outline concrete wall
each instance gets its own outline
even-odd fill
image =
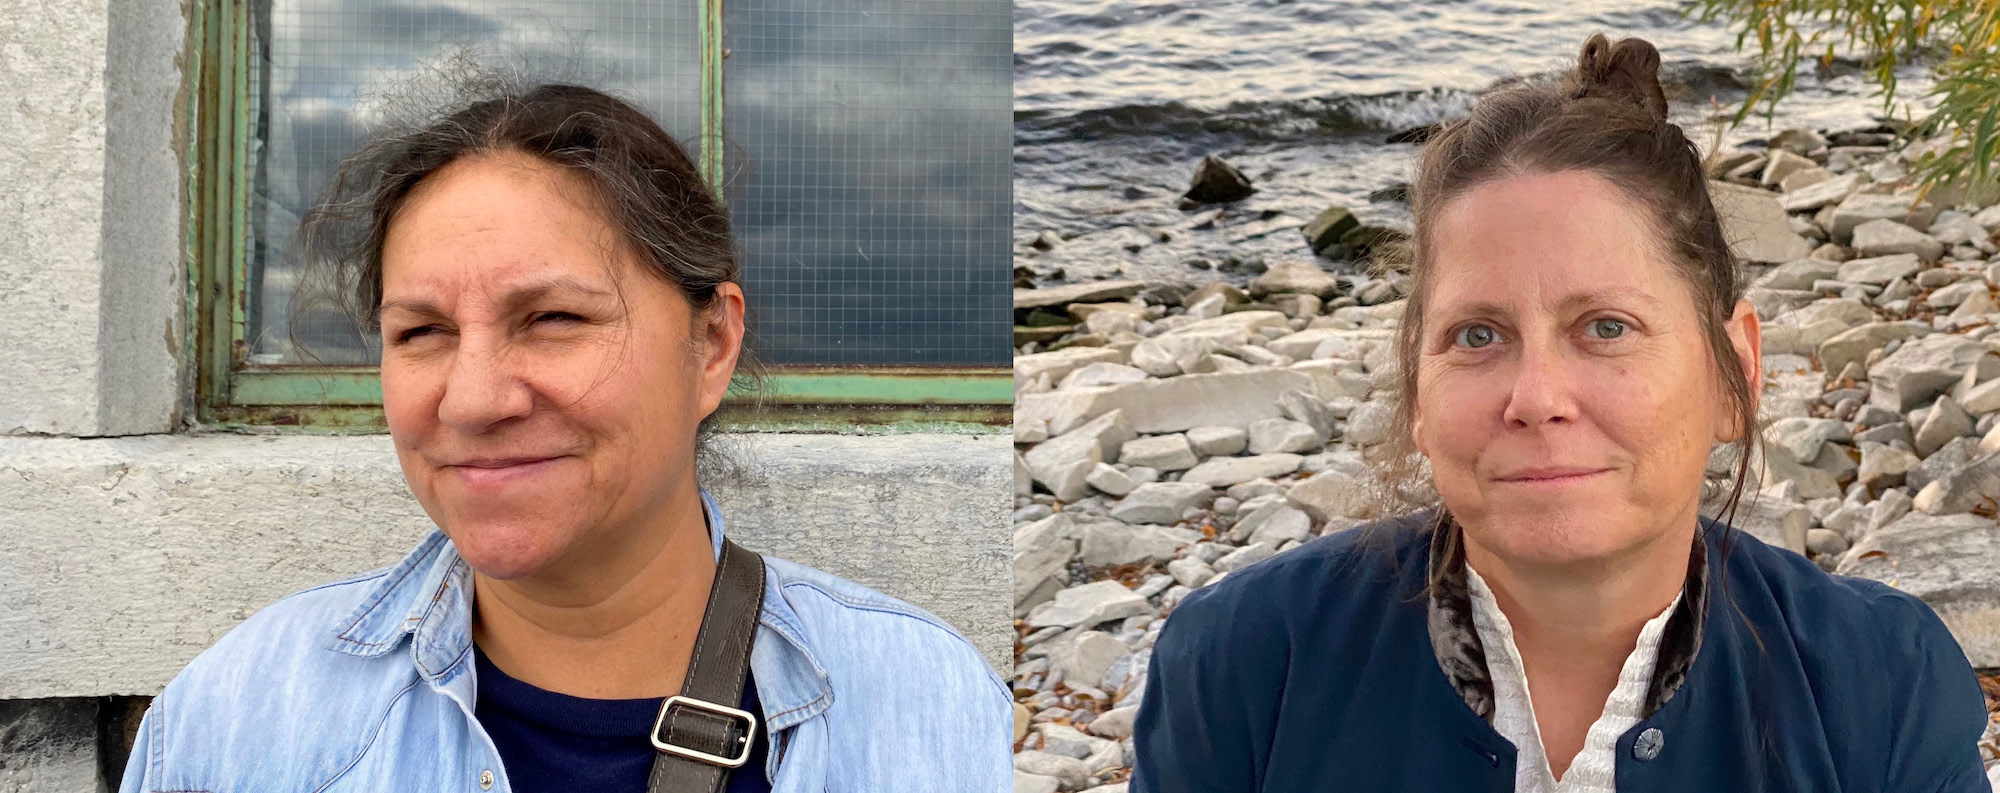
[[[138,710],[186,661],[256,609],[295,589],[393,562],[431,525],[408,492],[386,438],[205,433],[188,421],[192,362],[184,361],[186,266],[182,228],[190,163],[182,162],[186,15],[182,0],[0,0],[0,141],[0,308],[0,496],[0,793],[115,788],[121,745]],[[732,437],[746,475],[714,488],[734,536],[748,546],[843,575],[928,608],[962,629],[998,669],[1011,657],[1009,442],[1004,435],[757,435]]]

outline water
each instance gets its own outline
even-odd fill
[[[1296,227],[1330,205],[1347,205],[1366,221],[1408,227],[1402,203],[1369,200],[1369,193],[1409,179],[1418,146],[1383,142],[1395,132],[1461,115],[1482,90],[1504,78],[1555,73],[1570,66],[1591,33],[1643,37],[1659,48],[1674,119],[1706,148],[1721,125],[1709,119],[1733,111],[1745,96],[1749,56],[1735,51],[1733,31],[1683,18],[1676,3],[1653,0],[1603,0],[1579,3],[1470,1],[1419,4],[1370,0],[1015,0],[1015,260],[1040,284],[1113,277],[1187,281],[1213,278],[1218,267],[1239,281],[1248,276],[1235,262],[1312,257]],[[1724,135],[1725,146],[1791,127],[1850,129],[1876,124],[1884,108],[1845,54],[1824,77],[1803,67],[1798,86],[1767,129],[1760,115]],[[1252,178],[1259,192],[1223,212],[1177,208],[1196,161],[1208,153],[1222,155]],[[1910,68],[1897,104],[1916,104],[1928,87],[1920,69]],[[1048,253],[1027,244],[1046,229],[1069,240]]]

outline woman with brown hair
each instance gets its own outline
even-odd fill
[[[1640,791],[1645,790],[1986,791],[1976,744],[1985,722],[1982,696],[1965,656],[1937,616],[1915,598],[1874,582],[1829,575],[1798,555],[1772,548],[1730,526],[1758,433],[1760,331],[1722,235],[1697,149],[1667,115],[1656,50],[1645,41],[1597,36],[1560,83],[1524,84],[1490,94],[1427,142],[1413,185],[1412,291],[1397,334],[1400,389],[1396,458],[1427,463],[1391,469],[1401,490],[1434,493],[1427,508],[1309,543],[1191,594],[1178,605],[1156,643],[1137,726],[1133,791],[1338,790]],[[1737,445],[1736,481],[1719,521],[1701,515],[1704,468],[1716,443]]]

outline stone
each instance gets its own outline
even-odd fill
[[[1850,544],[1849,540],[1839,532],[1827,529],[1816,528],[1807,530],[1806,546],[1813,554],[1832,556],[1836,556],[1846,551]]]
[[[1345,207],[1335,206],[1324,210],[1311,221],[1304,226],[1302,230],[1310,250],[1317,254],[1339,243],[1342,236],[1360,226],[1359,219]]]
[[[1136,432],[1150,434],[1184,431],[1196,426],[1220,425],[1246,427],[1253,421],[1281,416],[1276,397],[1287,391],[1313,388],[1314,379],[1307,373],[1283,369],[1259,369],[1243,371],[1188,375],[1115,387],[1095,396],[1094,409],[1122,409]]]
[[[1067,389],[1115,385],[1142,381],[1149,378],[1148,373],[1135,367],[1116,362],[1100,361],[1077,368],[1061,378],[1057,387]]]
[[[1114,409],[1073,430],[1036,445],[1023,455],[1036,481],[1043,482],[1060,500],[1073,501],[1084,496],[1085,479],[1094,465],[1114,457],[1118,449],[1135,435],[1121,412]]]
[[[1915,433],[1914,448],[1918,456],[1928,456],[1953,439],[1973,434],[1974,420],[1955,400],[1947,396],[1939,398]]]
[[[1930,220],[1936,216],[1936,208],[1928,203],[1917,203],[1911,194],[1885,194],[1858,192],[1849,196],[1835,207],[1826,229],[1834,241],[1846,243],[1857,227],[1872,220],[1883,219],[1904,223],[1920,231],[1928,228]]]
[[[1235,455],[1244,451],[1248,443],[1248,433],[1244,428],[1224,426],[1197,426],[1186,431],[1185,436],[1194,453],[1202,457]]]
[[[1754,285],[1760,288],[1786,290],[1810,290],[1816,282],[1836,278],[1840,263],[1813,258],[1806,258],[1779,264],[1757,279]]]
[[[1212,328],[1204,331],[1188,332],[1184,329],[1139,341],[1131,350],[1130,361],[1133,366],[1154,377],[1170,377],[1188,371],[1192,361],[1199,356],[1247,343],[1248,332],[1240,328]]]
[[[1956,211],[1943,211],[1934,219],[1929,230],[1931,234],[1944,244],[1969,244],[1977,247],[1985,244],[1989,250],[1991,245],[1990,232],[1972,216]]]
[[[1788,454],[1791,460],[1802,463],[1811,461],[1819,455],[1823,444],[1828,441],[1846,441],[1852,439],[1846,423],[1837,420],[1799,417],[1789,417],[1776,420],[1765,429],[1764,436],[1770,447]]]
[[[1779,263],[1803,258],[1811,252],[1814,244],[1794,231],[1777,196],[1765,190],[1717,181],[1709,181],[1709,191],[1725,238],[1729,243],[1732,255],[1741,260],[1769,263]]]
[[[1971,461],[1928,483],[1913,497],[1913,507],[1916,511],[1933,515],[1945,515],[1969,512],[1982,507],[1990,510],[2000,503],[2000,452],[1987,454]]]
[[[1807,532],[1815,522],[1811,512],[1804,504],[1766,497],[1740,501],[1734,525],[1768,544],[1804,555],[1806,551]]]
[[[1248,177],[1232,165],[1213,155],[1208,155],[1197,165],[1189,190],[1183,195],[1188,200],[1202,204],[1234,202],[1245,198],[1256,192]]]
[[[1275,548],[1287,540],[1301,540],[1310,535],[1311,519],[1306,513],[1286,503],[1283,499],[1275,498],[1265,501],[1240,519],[1228,534],[1230,541],[1239,543],[1265,541]]]
[[[1326,299],[1334,297],[1340,289],[1340,283],[1336,277],[1310,262],[1288,261],[1276,265],[1250,283],[1249,291],[1252,296],[1259,297],[1274,294],[1307,294]]]
[[[1286,492],[1286,499],[1293,505],[1305,511],[1318,521],[1325,521],[1338,518],[1366,518],[1370,516],[1372,500],[1366,486],[1356,477],[1345,472],[1331,470],[1316,474],[1293,486]]]
[[[1838,270],[1838,280],[1851,283],[1883,285],[1900,278],[1909,278],[1922,269],[1922,260],[1916,255],[1909,252],[1850,260],[1841,264]]]
[[[1101,714],[1089,724],[1087,730],[1092,734],[1112,740],[1120,740],[1131,736],[1139,707],[1135,704],[1113,708]]]
[[[1793,194],[1807,187],[1835,178],[1832,172],[1820,167],[1814,166],[1797,170],[1784,177],[1777,185],[1782,193]]]
[[[1017,387],[1025,383],[1030,382],[1046,374],[1051,381],[1059,381],[1076,369],[1095,363],[1119,363],[1125,358],[1118,350],[1096,347],[1069,347],[1065,349],[1013,357],[1014,381]]]
[[[1215,570],[1207,563],[1197,558],[1190,557],[1173,560],[1167,564],[1168,572],[1178,584],[1192,588],[1200,587],[1215,575]]]
[[[1805,128],[1793,128],[1784,130],[1770,138],[1767,144],[1773,158],[1787,152],[1797,155],[1811,156],[1829,146],[1829,140],[1816,130]]]
[[[1118,453],[1117,461],[1127,465],[1145,466],[1163,471],[1184,470],[1192,467],[1200,462],[1185,435],[1178,433],[1141,437],[1125,442]]]
[[[1088,626],[1151,612],[1151,607],[1144,598],[1116,580],[1103,580],[1065,589],[1056,593],[1053,600],[1036,607],[1028,613],[1026,624],[1031,630],[1055,626],[1065,627]]]
[[[1945,245],[1936,238],[1894,220],[1875,219],[1854,227],[1851,246],[1857,255],[1875,257],[1899,254],[1913,254],[1925,262],[1934,262],[1940,258]]]
[[[1849,364],[1863,364],[1870,353],[1883,348],[1891,342],[1906,339],[1929,330],[1909,322],[1875,322],[1860,325],[1834,335],[1821,344],[1817,351],[1823,368],[1832,371],[1842,371]]]
[[[1897,349],[1869,368],[1871,388],[1869,403],[1900,412],[1905,412],[1933,399],[1958,380],[1989,348],[1978,342],[1957,335],[1941,333],[1907,340]]]
[[[1777,186],[1787,177],[1801,170],[1818,167],[1816,163],[1808,157],[1782,150],[1771,150],[1758,182],[1765,187]]]
[[[1876,492],[1902,484],[1907,472],[1922,461],[1918,456],[1910,452],[1880,443],[1861,442],[1860,446],[1861,456],[1856,480]]]
[[[1980,383],[1966,390],[1962,406],[1969,413],[1977,416],[2000,411],[2000,377]]]
[[[1032,289],[1015,289],[1013,293],[1013,309],[1018,312],[1036,308],[1066,305],[1073,303],[1090,303],[1125,299],[1137,294],[1146,287],[1143,282],[1124,280],[1107,280]]]
[[[1054,581],[1065,575],[1068,562],[1078,551],[1082,528],[1077,521],[1095,522],[1104,519],[1064,512],[1016,528],[1013,533],[1013,570],[1015,603],[1018,610],[1034,604],[1025,602],[1047,582]],[[1044,597],[1051,596],[1059,585],[1048,589]]]
[[[1913,493],[1918,492],[1932,482],[1960,468],[1982,454],[1978,440],[1971,438],[1956,438],[1948,442],[1906,473],[1905,485]]]
[[[1100,686],[1105,672],[1116,660],[1130,652],[1129,648],[1108,633],[1092,630],[1080,633],[1072,640],[1058,642],[1049,652],[1051,668],[1062,670],[1064,680],[1074,686],[1079,684],[1095,688]]]
[[[1314,451],[1324,446],[1327,439],[1311,426],[1304,423],[1282,418],[1272,418],[1253,422],[1249,428],[1249,451],[1253,454],[1260,455],[1272,453],[1301,453]]]
[[[2000,665],[2000,569],[1989,562],[2000,557],[2000,527],[1990,518],[1964,514],[1941,516],[1912,513],[1856,542],[1842,557],[1835,573],[1885,582],[1926,602],[1949,628],[1974,667],[1987,668]]]
[[[1304,391],[1292,391],[1280,395],[1278,402],[1280,410],[1286,418],[1306,425],[1311,428],[1318,440],[1316,448],[1332,438],[1336,430],[1337,417],[1332,407],[1319,397]]]
[[[1389,440],[1394,419],[1395,406],[1388,401],[1377,400],[1361,403],[1349,416],[1343,437],[1348,442],[1357,447],[1379,444]]]
[[[1044,791],[1042,783],[1032,779],[1024,783],[1023,776],[1050,778],[1059,781],[1059,789],[1066,791],[1080,790],[1091,780],[1091,772],[1082,760],[1039,750],[1024,750],[1013,755],[1013,766],[1016,772],[1014,789],[1019,793],[1023,791]]]
[[[1808,185],[1795,190],[1789,190],[1779,199],[1781,207],[1788,212],[1800,212],[1816,210],[1842,202],[1868,182],[1867,176],[1856,173],[1850,173]]]
[[[1299,455],[1290,453],[1271,453],[1247,457],[1213,457],[1182,474],[1181,483],[1196,483],[1208,487],[1222,488],[1262,478],[1271,478],[1295,472],[1304,458]]]
[[[1082,531],[1079,558],[1086,568],[1106,568],[1132,564],[1162,563],[1173,559],[1180,547],[1199,540],[1202,535],[1192,530],[1144,524],[1132,525],[1113,520],[1100,519],[1080,524]]]
[[[1964,281],[1940,287],[1924,298],[1929,305],[1940,308],[1949,308],[1958,306],[1976,294],[1985,295],[1990,287],[1979,281]]]
[[[1256,543],[1236,549],[1216,561],[1213,566],[1221,573],[1230,573],[1275,555],[1276,551],[1275,547],[1262,543]]]
[[[1114,496],[1123,496],[1128,494],[1139,485],[1130,475],[1114,466],[1101,462],[1094,465],[1091,470],[1085,477],[1085,482],[1091,487],[1101,492]]]
[[[1111,518],[1128,523],[1172,524],[1180,520],[1183,513],[1191,507],[1205,506],[1213,500],[1215,493],[1208,485],[1186,481],[1178,482],[1155,482],[1142,485],[1123,498],[1111,509]]]

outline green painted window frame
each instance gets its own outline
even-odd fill
[[[188,266],[186,359],[196,361],[195,406],[199,423],[216,428],[249,430],[275,428],[314,432],[385,432],[377,368],[250,365],[245,334],[248,294],[244,229],[248,229],[247,172],[250,8],[246,0],[193,0],[190,20],[184,162],[189,166],[184,255]],[[771,366],[756,397],[731,395],[722,412],[724,427],[747,430],[806,431],[987,431],[1011,423],[1012,379],[1009,368],[958,366],[809,366]],[[699,168],[718,193],[723,173],[723,0],[684,0],[698,3],[701,34],[701,110]]]

